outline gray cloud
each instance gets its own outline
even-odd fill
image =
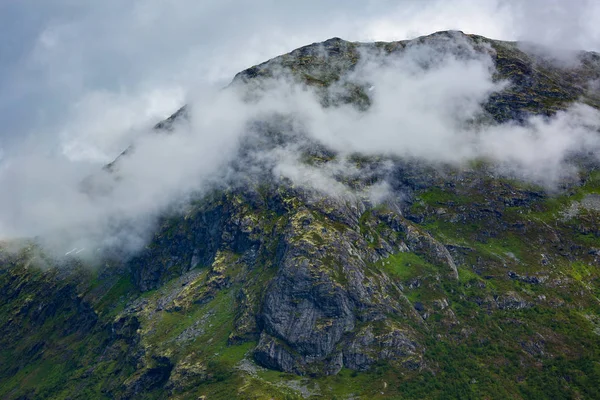
[[[568,1],[558,0],[532,0],[528,1],[509,1],[501,4],[509,9],[510,15],[512,15],[511,26],[518,40],[525,40],[556,48],[583,50],[600,50],[600,31],[596,22],[600,14],[600,6],[595,0],[572,0]]]
[[[591,0],[561,1],[532,0],[526,2],[514,0],[412,0],[348,1],[342,6],[333,0],[290,3],[267,1],[175,1],[151,0],[126,2],[111,0],[90,4],[65,0],[50,0],[42,2],[7,2],[0,6],[0,23],[7,31],[0,47],[0,112],[3,122],[0,132],[0,147],[7,148],[26,136],[49,136],[55,141],[63,130],[71,130],[72,119],[86,119],[95,116],[91,110],[82,109],[79,105],[95,100],[96,112],[113,107],[116,98],[121,111],[129,107],[140,116],[130,124],[120,123],[119,132],[142,123],[157,120],[168,115],[173,102],[183,103],[186,96],[193,87],[210,85],[223,86],[239,70],[305,44],[335,36],[351,40],[396,40],[446,29],[456,29],[500,39],[522,39],[562,47],[600,49],[600,29],[594,23],[600,10],[600,5]],[[139,113],[137,107],[144,98],[153,101],[152,112]],[[114,119],[120,118],[115,113],[107,117]],[[98,100],[101,96],[106,100],[102,105]]]
[[[269,95],[256,103],[243,103],[234,91],[219,91],[236,71],[296,47],[333,36],[355,40],[398,39],[448,28],[456,28],[497,38],[533,40],[547,45],[560,38],[561,46],[594,48],[599,30],[590,24],[577,24],[582,15],[597,12],[597,5],[587,1],[569,7],[557,2],[549,15],[541,19],[538,8],[513,1],[416,1],[348,2],[341,11],[338,2],[307,2],[293,6],[272,2],[165,2],[157,0],[126,3],[111,0],[91,6],[64,0],[56,0],[32,7],[26,3],[8,8],[9,15],[24,16],[34,27],[25,32],[14,26],[15,35],[24,39],[22,48],[10,50],[16,59],[2,62],[0,81],[5,89],[0,96],[4,157],[0,164],[0,184],[5,190],[0,199],[0,238],[45,235],[61,250],[118,246],[133,249],[144,243],[157,215],[167,207],[177,207],[193,194],[205,190],[229,172],[228,163],[237,157],[239,144],[249,133],[248,124],[258,115],[291,115],[305,134],[344,155],[355,151],[417,158],[457,164],[482,156],[530,179],[551,185],[570,171],[564,159],[574,151],[598,147],[594,129],[599,125],[597,112],[580,105],[550,120],[532,119],[527,126],[501,126],[475,130],[468,125],[481,111],[480,104],[503,84],[491,81],[493,70],[490,60],[479,55],[461,59],[419,48],[382,66],[379,59],[368,56],[352,78],[372,87],[373,106],[366,115],[350,107],[323,109],[312,92],[279,80]],[[334,179],[340,172],[351,173],[351,165],[341,157],[321,170],[299,162],[297,148],[289,146],[258,153],[254,156],[271,165],[275,175],[336,194],[349,190]],[[191,126],[179,126],[172,136],[148,134],[151,125],[190,100],[193,106]],[[97,171],[134,141],[136,150],[120,162],[115,177]],[[81,191],[81,182],[93,175],[94,195]],[[385,196],[385,183],[367,193],[375,199]],[[419,67],[424,61],[433,65],[426,73]],[[514,142],[522,143],[515,152]]]

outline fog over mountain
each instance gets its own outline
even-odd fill
[[[71,148],[70,157],[111,158],[119,151],[112,146],[115,138],[133,128],[148,125],[167,116],[198,89],[208,86],[224,87],[234,74],[243,69],[306,44],[337,36],[352,41],[400,40],[449,29],[455,29],[499,39],[527,41],[547,45],[555,52],[565,49],[598,50],[600,36],[594,16],[598,16],[599,6],[592,0],[560,1],[461,0],[451,1],[353,1],[340,8],[337,2],[305,2],[301,5],[280,4],[264,1],[251,3],[240,1],[198,3],[185,0],[170,5],[160,0],[124,3],[114,0],[91,5],[64,0],[53,0],[45,2],[4,2],[1,6],[1,25],[7,38],[0,45],[0,52],[5,55],[0,62],[0,112],[2,116],[1,147],[6,151],[27,138],[46,147]]]
[[[466,121],[477,117],[482,102],[504,83],[491,81],[495,68],[484,54],[464,59],[418,48],[380,66],[374,53],[365,56],[351,78],[372,86],[373,107],[367,114],[348,109],[323,110],[310,93],[285,81],[274,83],[270,95],[257,103],[243,102],[230,91],[220,92],[236,71],[308,42],[338,36],[351,40],[396,40],[453,27],[502,39],[517,39],[539,44],[534,47],[524,42],[531,52],[541,52],[557,62],[577,62],[574,50],[596,50],[600,34],[591,17],[600,10],[593,1],[562,2],[454,1],[351,2],[340,12],[337,4],[320,2],[301,6],[236,3],[197,3],[185,1],[167,5],[161,1],[137,2],[125,5],[111,1],[91,6],[57,0],[34,6],[27,3],[8,3],[2,6],[2,17],[12,39],[1,46],[10,57],[0,64],[2,127],[0,133],[1,162],[0,178],[6,194],[0,199],[0,235],[4,238],[38,235],[70,227],[74,223],[94,226],[113,224],[123,216],[150,215],[201,187],[235,155],[237,143],[256,114],[276,112],[293,115],[305,125],[308,134],[339,152],[359,151],[455,162],[486,156],[550,186],[567,172],[562,162],[567,153],[597,145],[586,128],[597,124],[595,113],[581,105],[548,121],[533,119],[527,128],[511,126],[487,128],[476,134],[463,132]],[[120,188],[103,200],[91,200],[79,191],[79,182],[138,140],[136,155],[125,163]],[[186,103],[192,104],[192,124],[183,135],[145,137],[152,125]],[[297,172],[284,165],[283,170],[301,179]],[[430,61],[432,65],[427,71],[421,68]],[[10,21],[28,22],[21,27]],[[513,151],[515,140],[523,144]]]
[[[281,116],[290,117],[292,122],[284,131],[284,135],[301,134],[343,156],[355,153],[414,159],[436,164],[462,165],[477,159],[486,159],[498,165],[498,172],[514,175],[553,188],[562,179],[572,177],[577,168],[566,163],[567,157],[578,152],[596,153],[600,145],[597,133],[600,122],[598,111],[583,104],[575,104],[548,119],[533,115],[524,121],[493,124],[485,120],[483,106],[489,97],[510,85],[508,81],[493,79],[496,69],[490,55],[495,51],[489,46],[476,49],[464,35],[457,33],[438,42],[421,44],[414,42],[401,54],[386,56],[379,49],[360,48],[358,66],[327,90],[335,95],[350,84],[364,88],[369,102],[368,110],[352,106],[324,107],[315,88],[294,81],[287,71],[276,72],[251,99],[235,83],[226,89],[198,91],[189,101],[186,120],[176,120],[168,135],[141,128],[113,138],[112,148],[121,151],[133,143],[133,151],[119,159],[113,175],[99,171],[107,160],[79,149],[72,143],[61,153],[50,154],[38,144],[25,149],[4,161],[1,179],[2,186],[10,189],[0,204],[0,218],[3,238],[48,237],[64,252],[116,246],[137,249],[144,244],[157,216],[169,207],[181,205],[193,194],[198,195],[224,183],[234,185],[239,181],[228,168],[248,141],[252,142],[252,122]],[[254,158],[270,159],[274,178],[289,178],[296,184],[334,192],[352,192],[335,181],[336,168],[346,169],[342,156],[325,170],[304,165],[297,147],[303,144],[296,138],[281,146],[254,147]],[[89,193],[82,181],[105,187],[98,193]],[[241,167],[236,173],[247,173],[252,169]],[[77,122],[82,130],[86,123]]]
[[[599,7],[594,1],[428,0],[277,3],[262,1],[108,1],[92,5],[63,0],[7,2],[0,4],[0,24],[8,33],[0,44],[0,395],[4,399],[104,398],[113,399],[172,399],[583,398],[600,398],[600,53]]]

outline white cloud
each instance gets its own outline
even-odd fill
[[[22,57],[0,69],[0,82],[5,89],[0,96],[0,116],[5,117],[0,139],[13,142],[0,162],[0,183],[7,194],[0,196],[0,237],[30,236],[62,230],[63,234],[54,236],[66,250],[118,243],[134,248],[143,243],[157,213],[211,183],[226,171],[227,162],[235,157],[240,139],[247,133],[246,124],[254,116],[275,113],[296,115],[310,136],[343,153],[357,151],[415,157],[431,161],[460,162],[472,157],[487,157],[536,179],[552,182],[568,171],[563,159],[574,150],[597,147],[596,138],[581,120],[598,127],[596,113],[582,106],[549,121],[534,119],[529,127],[503,126],[481,131],[465,131],[464,124],[479,112],[481,102],[500,86],[492,81],[490,60],[479,56],[464,60],[417,48],[385,67],[367,63],[352,77],[372,85],[373,106],[367,115],[348,108],[323,110],[310,92],[282,85],[257,105],[244,104],[230,92],[217,92],[237,71],[308,43],[336,36],[351,40],[395,40],[446,29],[456,29],[502,39],[525,39],[565,47],[598,49],[599,28],[592,23],[600,7],[593,1],[556,2],[547,11],[542,1],[520,2],[513,0],[350,1],[343,4],[332,1],[287,3],[267,1],[118,1],[84,4],[55,0],[37,6],[49,16],[40,20],[35,40],[23,43]],[[339,190],[333,176],[349,168],[341,160],[320,171],[298,163],[297,149],[289,148],[259,155],[276,166],[275,173],[318,188]],[[147,134],[148,128],[192,98],[194,122],[171,136]],[[135,153],[119,162],[118,180],[98,172],[103,164],[120,153],[132,140],[136,140]],[[91,174],[106,191],[91,197],[80,190],[82,179]],[[434,64],[425,74],[418,66],[424,61]],[[373,198],[382,198],[382,187],[372,191]]]
[[[155,88],[144,91],[142,95],[132,96],[126,93],[117,93],[105,91],[92,92],[73,106],[67,119],[68,123],[60,130],[60,141],[62,150],[69,159],[76,160],[85,160],[108,163],[114,159],[115,155],[127,148],[139,132],[147,133],[148,122],[157,118],[162,119],[166,118],[185,101],[183,89],[175,87]]]
[[[12,142],[27,135],[56,137],[76,116],[73,109],[98,93],[128,98],[132,113],[141,101],[157,90],[187,90],[208,85],[223,86],[240,70],[303,45],[336,36],[351,40],[396,40],[448,29],[457,29],[501,39],[523,39],[557,47],[600,49],[600,28],[594,23],[600,13],[600,4],[592,0],[563,1],[559,0],[413,0],[347,1],[342,6],[334,0],[293,3],[266,1],[202,1],[180,0],[176,2],[157,0],[123,2],[117,0],[89,3],[80,3],[64,0],[50,0],[32,7],[25,2],[14,5],[0,17],[2,25],[13,27],[8,34],[21,44],[20,56],[0,61],[0,115],[4,114],[5,122],[0,132],[0,141]],[[162,113],[144,115],[140,113],[138,125],[159,120]],[[30,22],[32,26],[20,27],[11,23],[11,17]],[[128,104],[122,100],[120,108],[127,108]]]

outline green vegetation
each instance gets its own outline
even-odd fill
[[[378,266],[390,274],[404,281],[417,276],[436,273],[437,268],[414,253],[405,252],[407,253],[398,253],[390,256],[377,262],[377,266]]]

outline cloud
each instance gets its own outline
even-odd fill
[[[112,161],[115,155],[126,149],[138,133],[143,130],[145,134],[148,128],[148,121],[158,115],[168,116],[184,102],[183,89],[167,87],[144,91],[144,95],[131,98],[129,94],[106,91],[97,91],[88,95],[81,101],[75,104],[71,110],[71,114],[67,119],[68,123],[63,126],[60,132],[60,141],[62,150],[68,158],[75,160],[87,160],[107,163]]]
[[[227,166],[238,147],[237,141],[252,109],[242,105],[241,99],[232,91],[205,91],[202,97],[196,97],[192,109],[195,118],[190,125],[179,126],[174,134],[159,133],[142,130],[135,141],[135,147],[119,160],[111,173],[104,170],[102,158],[82,159],[60,152],[47,152],[44,147],[29,145],[4,163],[0,175],[0,186],[10,189],[11,196],[0,197],[0,234],[2,238],[29,237],[37,236],[49,247],[66,251],[72,248],[86,248],[91,251],[115,248],[125,250],[137,248],[145,242],[158,214],[186,200],[193,192],[201,190]]]
[[[493,160],[507,172],[550,185],[572,171],[565,161],[572,152],[597,148],[597,112],[580,105],[551,119],[532,118],[527,124],[476,128],[472,126],[489,94],[500,89],[504,83],[492,81],[493,66],[489,58],[458,42],[462,56],[418,46],[384,62],[374,54],[365,54],[358,69],[348,78],[371,89],[372,105],[367,114],[350,107],[323,108],[313,92],[281,79],[257,102],[245,103],[233,89],[220,91],[237,71],[310,42],[338,36],[353,40],[394,40],[451,28],[504,39],[524,39],[563,46],[595,48],[599,30],[591,24],[573,22],[599,11],[595,3],[582,1],[568,7],[558,1],[543,19],[540,8],[513,1],[349,1],[342,10],[336,1],[284,4],[261,0],[253,2],[134,1],[126,4],[113,0],[85,6],[65,0],[53,0],[33,8],[13,6],[5,15],[48,15],[31,19],[33,27],[25,33],[12,28],[25,39],[14,62],[0,64],[0,83],[6,88],[0,96],[0,112],[7,122],[3,124],[0,146],[5,147],[0,166],[0,185],[11,195],[0,196],[0,238],[42,235],[50,246],[63,252],[109,248],[136,249],[146,242],[159,214],[228,179],[231,183],[265,171],[330,194],[352,192],[338,177],[360,173],[346,157],[356,152],[455,164],[479,157]],[[289,124],[283,131],[295,138],[283,147],[259,148],[243,157],[239,155],[260,140],[255,121],[281,118]],[[150,127],[188,101],[191,105],[191,125],[180,124],[172,135],[152,133]],[[322,167],[310,166],[301,159],[303,147],[315,141],[341,155]],[[133,142],[135,150],[120,160],[114,175],[103,173],[101,167]],[[385,197],[385,181],[364,193],[375,201]]]
[[[513,176],[553,188],[562,180],[573,177],[577,169],[570,161],[577,154],[595,155],[600,149],[600,112],[584,104],[576,104],[552,117],[534,116],[521,123],[516,122],[497,125],[479,124],[484,112],[482,107],[491,94],[505,88],[509,83],[493,81],[494,67],[488,54],[476,51],[460,36],[441,42],[439,48],[419,45],[409,48],[398,56],[386,57],[384,63],[381,56],[363,53],[363,60],[348,78],[371,89],[372,106],[365,114],[350,106],[322,108],[310,99],[277,99],[278,107],[291,109],[304,123],[308,136],[343,156],[359,153],[367,155],[395,157],[425,161],[431,164],[446,164],[461,166],[475,159],[484,159],[496,164],[496,173]],[[292,180],[297,179],[288,163],[283,173]],[[321,170],[331,178],[336,174]]]
[[[8,2],[0,6],[0,23],[5,29],[7,40],[0,42],[0,54],[6,55],[0,61],[0,115],[4,118],[0,134],[0,146],[7,150],[27,136],[44,136],[56,140],[73,119],[84,119],[91,114],[77,106],[99,96],[114,96],[128,100],[120,103],[120,109],[137,110],[137,104],[150,96],[160,99],[181,90],[184,97],[196,87],[223,86],[240,70],[311,42],[319,42],[334,36],[361,41],[406,39],[440,30],[456,29],[500,39],[532,41],[555,47],[600,49],[600,30],[595,23],[600,12],[600,4],[592,0],[561,1],[533,0],[524,2],[516,0],[411,0],[347,1],[342,7],[334,0],[285,3],[268,0],[246,1],[203,1],[181,0],[174,2],[154,0],[124,2],[113,0],[86,4],[65,0],[49,0],[42,3]],[[137,125],[158,121],[167,115],[162,108],[152,113],[139,113]]]
[[[529,1],[510,1],[505,3],[505,7],[509,10],[511,17],[511,27],[516,33],[516,39],[533,42],[555,49],[586,50],[600,51],[600,30],[594,21],[600,16],[600,4],[593,0],[575,0],[566,2],[559,0],[531,0]]]
[[[507,124],[486,128],[480,132],[475,144],[478,155],[499,163],[501,168],[515,174],[520,177],[549,186],[555,185],[562,179],[572,177],[578,168],[568,162],[572,156],[582,154],[595,156],[600,148],[600,114],[597,110],[582,104],[575,104],[569,110],[561,112],[549,119],[541,117],[531,117],[526,125]]]

